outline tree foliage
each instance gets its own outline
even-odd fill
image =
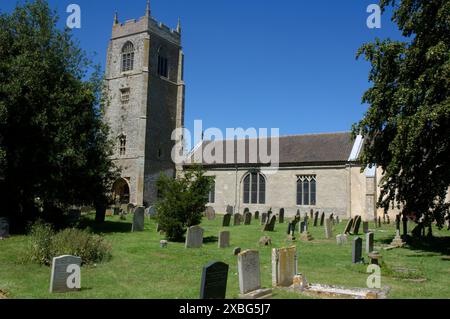
[[[211,190],[212,184],[211,178],[205,176],[205,172],[200,166],[195,166],[185,171],[181,177],[174,179],[162,173],[157,183],[159,198],[156,205],[158,223],[165,232],[168,239],[174,241],[182,241],[187,228],[193,226],[200,224],[208,202],[208,194]]]
[[[375,163],[383,169],[381,192],[378,205],[386,210],[392,207],[399,207],[404,214],[414,217],[417,221],[423,216],[429,225],[435,220],[440,228],[443,224],[445,216],[449,211],[449,203],[445,201],[450,182],[450,101],[449,97],[450,79],[450,0],[381,0],[380,5],[384,11],[388,6],[394,7],[393,20],[398,26],[404,37],[404,41],[383,40],[377,39],[372,43],[363,45],[358,52],[358,58],[362,56],[373,65],[368,78],[374,85],[363,94],[363,103],[369,104],[369,108],[363,119],[353,127],[354,134],[362,133],[365,138],[365,146],[362,156],[362,162],[368,165]]]
[[[111,143],[108,139],[108,129],[102,121],[101,97],[102,81],[99,68],[93,65],[73,39],[70,29],[60,30],[56,27],[58,16],[48,6],[45,0],[37,0],[17,6],[11,14],[0,14],[0,173],[3,177],[2,186],[3,190],[2,194],[7,200],[1,202],[8,204],[1,210],[17,222],[36,218],[39,213],[35,203],[38,198],[45,211],[63,208],[73,204],[104,204],[116,171],[109,157],[111,153]]]

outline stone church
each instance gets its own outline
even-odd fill
[[[171,139],[173,129],[184,127],[184,104],[185,84],[183,78],[183,68],[184,60],[181,42],[181,26],[172,29],[154,19],[151,15],[150,5],[147,1],[147,8],[144,16],[137,20],[130,20],[120,23],[116,14],[112,29],[112,34],[107,53],[106,80],[109,95],[108,104],[105,109],[105,118],[111,128],[111,133],[116,143],[114,160],[122,170],[122,177],[114,183],[113,190],[115,198],[123,204],[130,203],[147,206],[152,205],[157,197],[156,182],[161,172],[174,177],[188,165],[178,166],[171,160],[171,151],[177,141]],[[279,168],[275,174],[265,175],[258,161],[233,162],[209,164],[203,163],[208,175],[215,179],[215,185],[209,196],[209,204],[222,214],[229,205],[235,212],[242,212],[247,207],[252,211],[264,212],[271,208],[275,211],[284,207],[288,215],[293,215],[297,212],[323,211],[344,217],[362,215],[371,220],[382,213],[375,208],[378,190],[377,185],[380,175],[376,169],[367,169],[363,173],[358,158],[363,142],[360,136],[354,142],[348,131],[341,133],[304,135],[281,137],[279,141]]]

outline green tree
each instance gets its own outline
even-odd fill
[[[199,165],[186,170],[181,177],[174,179],[162,173],[157,183],[159,198],[156,204],[157,216],[157,220],[160,226],[166,233],[167,239],[174,241],[182,241],[187,228],[201,223],[203,213],[206,209],[206,205],[208,202],[208,195],[212,186],[212,181],[210,177],[205,176],[205,171]]]
[[[381,0],[380,5],[383,11],[390,6],[394,8],[392,20],[397,24],[404,37],[404,41],[382,40],[376,39],[374,43],[365,44],[359,49],[358,58],[362,56],[373,65],[368,78],[374,85],[366,91],[361,101],[370,105],[363,119],[353,127],[354,134],[362,133],[365,138],[365,147],[361,159],[363,163],[369,165],[376,163],[383,169],[383,175],[378,205],[386,210],[393,206],[402,209],[403,215],[413,217],[417,222],[422,216],[426,225],[430,226],[434,220],[442,228],[445,216],[449,211],[449,204],[444,201],[450,184],[450,101],[449,97],[450,81],[450,0]]]
[[[4,178],[2,182],[3,194],[7,200],[2,200],[2,213],[10,216],[14,226],[24,225],[26,221],[35,219],[42,213],[44,218],[52,212],[60,212],[71,204],[93,204],[98,207],[105,206],[111,183],[117,173],[110,158],[112,148],[108,136],[108,129],[102,121],[101,95],[102,81],[99,70],[86,56],[73,39],[70,29],[60,30],[56,27],[58,19],[56,13],[49,8],[45,0],[37,0],[17,6],[11,14],[0,14],[0,172]],[[36,198],[42,204],[43,212],[36,208]]]

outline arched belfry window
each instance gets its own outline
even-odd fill
[[[126,42],[122,49],[122,64],[121,66],[122,72],[130,71],[133,70],[134,66],[134,45],[130,42]]]
[[[126,145],[127,141],[126,136],[122,134],[118,137],[119,151],[120,156],[122,156],[126,155]]]
[[[243,204],[266,204],[266,179],[261,173],[257,172],[251,172],[246,175],[243,180]]]

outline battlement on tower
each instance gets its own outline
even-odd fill
[[[128,20],[123,23],[118,23],[113,25],[112,32],[112,39],[115,39],[135,34],[146,32],[159,36],[172,42],[177,45],[181,46],[181,34],[176,30],[169,27],[161,22],[156,21],[153,17],[145,16],[138,19]]]

